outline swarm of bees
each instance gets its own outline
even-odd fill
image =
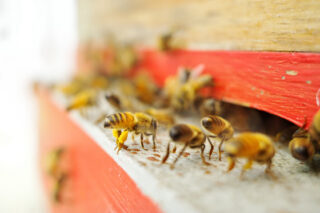
[[[120,75],[106,74],[93,74],[86,76],[75,76],[69,83],[53,87],[64,94],[70,100],[65,110],[81,110],[98,106],[103,102],[107,103],[113,109],[112,113],[102,114],[95,123],[101,125],[106,129],[111,129],[116,143],[115,149],[117,153],[129,147],[125,144],[131,132],[133,142],[139,134],[141,148],[146,150],[145,138],[151,136],[153,150],[157,150],[157,131],[164,128],[168,133],[169,143],[168,141],[166,152],[162,159],[162,165],[167,162],[171,153],[176,151],[171,150],[170,143],[183,146],[169,167],[173,168],[187,148],[200,149],[200,156],[204,165],[208,165],[214,150],[214,142],[218,142],[218,160],[222,161],[223,152],[229,163],[227,171],[231,171],[235,166],[237,158],[244,158],[248,161],[242,168],[241,176],[252,167],[253,162],[266,165],[266,173],[271,174],[272,160],[275,154],[276,150],[271,136],[255,131],[239,131],[239,128],[234,128],[234,121],[228,119],[228,112],[222,103],[208,96],[203,96],[202,88],[213,89],[214,85],[213,77],[208,74],[203,74],[204,67],[200,65],[194,68],[179,68],[177,74],[167,78],[163,88],[158,87],[146,73],[139,73],[131,80]],[[293,157],[303,161],[310,161],[314,155],[320,152],[320,111],[317,112],[309,130],[305,130],[305,126],[297,130],[291,128],[276,136],[276,140],[290,140],[289,149]],[[198,126],[193,123],[176,123],[176,115],[184,116],[187,114],[200,115]],[[126,63],[119,59],[122,69],[130,69],[134,62]],[[239,111],[235,120],[239,122],[247,111],[246,109]],[[169,49],[165,44],[170,37],[163,37],[162,50]],[[204,153],[207,142],[210,147],[207,160]],[[251,113],[255,118],[258,113]],[[245,118],[243,123],[248,123]],[[129,65],[124,67],[123,63]],[[129,54],[133,54],[132,49]],[[245,130],[249,129],[250,124]]]

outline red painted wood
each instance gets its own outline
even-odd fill
[[[47,92],[42,89],[38,89],[37,93],[39,98],[39,140],[40,138],[39,148],[40,162],[45,188],[50,199],[53,181],[43,170],[43,162],[48,152],[53,149],[62,146],[66,148],[66,152],[63,156],[61,165],[64,170],[68,171],[69,178],[67,180],[62,192],[62,203],[55,203],[49,200],[52,212],[61,213],[66,212],[70,213],[107,212],[160,212],[159,208],[147,197],[140,191],[134,182],[123,169],[90,138],[70,119],[65,111],[57,107],[50,99]]]
[[[213,97],[229,102],[248,106],[274,114],[290,121],[302,127],[306,117],[309,124],[315,113],[320,107],[316,102],[316,95],[320,96],[320,53],[301,53],[279,52],[260,52],[238,51],[211,51],[181,50],[166,52],[159,52],[154,50],[142,49],[139,51],[141,62],[138,68],[143,68],[149,71],[154,79],[159,85],[163,85],[165,78],[176,73],[178,67],[182,66],[193,67],[203,63],[205,67],[204,73],[210,73],[214,77],[215,83],[215,87]],[[86,58],[86,50],[80,48],[78,56],[78,67],[82,70],[92,70],[92,62]],[[106,51],[101,50],[107,61]]]
[[[317,92],[320,88],[320,54],[316,53],[298,53],[276,52],[255,52],[233,51],[203,51],[183,50],[168,52],[159,52],[151,50],[143,50],[141,53],[142,62],[140,66],[149,70],[156,82],[162,85],[167,77],[175,74],[179,66],[193,67],[203,63],[205,67],[204,73],[210,73],[214,78],[215,82],[214,97],[229,102],[248,106],[274,114],[286,119],[300,126],[304,123],[305,115],[309,123],[316,112],[320,108],[316,102],[316,98]]]

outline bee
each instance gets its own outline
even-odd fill
[[[170,129],[169,134],[170,137],[173,142],[182,144],[184,145],[182,149],[176,158],[171,165],[171,169],[173,169],[175,164],[184,152],[187,147],[194,148],[200,148],[201,150],[201,155],[202,161],[205,165],[209,165],[209,163],[205,161],[204,152],[205,146],[206,136],[198,127],[188,124],[177,124]],[[170,141],[167,146],[167,150],[166,154],[162,160],[162,164],[166,162],[170,154]],[[213,150],[213,146],[211,142],[210,141],[211,149],[212,150]]]
[[[157,44],[158,49],[161,51],[168,51],[172,49],[171,42],[172,44],[173,34],[171,33],[165,33],[158,37]]]
[[[133,79],[134,89],[136,98],[142,102],[147,104],[151,104],[155,102],[158,96],[159,90],[159,89],[150,77],[150,76],[145,73],[140,73]]]
[[[46,156],[45,161],[45,169],[49,176],[50,175],[52,177],[57,177],[57,176],[59,172],[59,163],[64,152],[64,148],[61,148],[61,147],[54,150],[53,150]]]
[[[122,108],[121,102],[119,97],[117,95],[109,93],[110,94],[106,94],[105,97],[106,101],[107,100],[110,105],[119,110],[123,109]]]
[[[72,98],[71,103],[67,106],[66,110],[69,111],[76,109],[79,109],[96,105],[97,101],[97,91],[92,89],[85,89],[77,94]]]
[[[253,161],[255,161],[261,164],[267,164],[265,172],[271,174],[272,159],[275,154],[275,149],[271,139],[267,135],[259,133],[245,132],[240,134],[236,137],[225,143],[224,149],[228,156],[229,165],[227,172],[231,171],[235,165],[235,158],[247,158],[247,163],[242,167],[241,178],[247,170],[251,169]]]
[[[196,97],[198,91],[202,88],[210,86],[213,86],[213,81],[211,76],[209,75],[205,75],[199,77],[195,79],[191,79],[187,82],[183,84],[180,88],[176,88],[176,89],[171,99],[171,104],[173,108],[177,111],[181,111],[189,109],[194,101]]]
[[[53,187],[52,194],[52,198],[54,202],[58,203],[62,201],[62,190],[64,185],[67,178],[68,177],[66,173],[63,173],[59,175],[55,180]]]
[[[234,130],[230,123],[226,120],[219,116],[215,115],[210,115],[201,119],[201,125],[205,130],[207,133],[208,141],[210,141],[210,138],[218,138],[220,139],[220,143],[218,148],[219,152],[219,159],[221,162],[221,149],[224,142],[225,141],[227,141],[233,137],[234,131]]]
[[[293,125],[291,126],[290,126],[284,129],[276,134],[275,139],[276,142],[287,143],[291,141],[293,135],[298,129],[298,127]]]
[[[159,36],[157,40],[157,46],[158,50],[163,51],[168,51],[185,48],[186,46],[186,41],[185,41],[181,39],[175,39],[174,34],[174,32],[168,32]]]
[[[195,99],[193,104],[195,109],[200,112],[201,116],[213,115],[217,115],[221,114],[221,102],[216,100],[212,98],[205,98],[200,96]]]
[[[165,109],[161,109],[149,108],[151,109],[147,109],[146,112],[148,114],[154,118],[161,124],[168,126],[170,126],[174,124],[175,122],[175,120],[173,116],[170,111],[169,111]]]
[[[314,117],[309,131],[311,139],[315,146],[317,150],[320,150],[320,110],[318,110]]]
[[[132,138],[134,141],[134,136],[140,134],[140,140],[141,146],[144,150],[143,136],[152,136],[153,145],[153,149],[157,148],[156,147],[156,143],[155,141],[156,137],[157,125],[157,121],[153,118],[145,113],[139,112],[135,113],[125,112],[123,113],[119,113],[108,115],[105,120],[104,125],[105,128],[113,128],[113,134],[116,139],[116,148],[118,153],[121,150],[127,138],[129,132],[132,132]],[[124,130],[123,132],[120,130]]]
[[[289,142],[289,150],[290,150],[293,157],[301,161],[308,161],[312,159],[315,153],[319,151],[320,149],[320,110],[319,110],[314,117],[310,127],[309,131],[305,129],[307,124],[306,120],[302,127],[297,130],[293,135],[293,139]]]
[[[306,161],[312,158],[315,152],[314,146],[313,145],[310,139],[310,134],[309,136],[308,131],[302,128],[300,128],[293,134],[293,138],[289,143],[289,149],[293,157],[301,161]]]

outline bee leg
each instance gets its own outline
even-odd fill
[[[135,142],[135,133],[132,133],[132,141]]]
[[[171,165],[170,168],[173,169],[174,169],[175,164],[184,152],[186,148],[188,145],[188,143],[186,143],[182,149],[179,154]]]
[[[209,138],[210,137],[207,138],[211,148],[210,147],[209,156],[209,160],[211,160],[211,156],[213,152],[214,148],[214,146]]]
[[[140,140],[141,146],[145,151],[146,149],[144,147],[143,137],[144,139],[143,134],[142,132],[140,135]]]
[[[168,142],[166,154],[163,158],[161,162],[163,164],[166,162],[170,154],[170,142]]]
[[[156,143],[155,138],[156,140],[156,135],[154,135],[156,134],[152,135],[153,147],[154,152],[156,149]]]
[[[222,153],[221,149],[224,142],[224,138],[222,138],[218,148],[219,156],[219,161],[221,161],[221,153]]]
[[[176,150],[177,148],[175,144],[174,147],[172,151],[172,153],[176,153]]]
[[[277,178],[274,174],[271,169],[272,165],[272,160],[268,160],[267,162],[267,166],[265,170],[265,173],[269,175],[272,179],[276,180]]]
[[[113,135],[116,139],[116,147],[114,149],[115,151],[118,147],[119,141],[118,139],[122,132],[120,131],[122,130],[113,129],[112,131]]]
[[[127,139],[128,133],[128,131],[126,130],[122,132],[118,139],[118,149],[117,153],[121,150],[124,145],[124,143]]]
[[[251,169],[253,162],[250,158],[244,166],[243,166],[240,176],[240,178],[242,178],[244,174],[247,170]]]
[[[211,164],[205,161],[204,152],[205,148],[205,144],[202,144],[201,147],[201,156],[203,164],[208,165],[209,165]]]
[[[229,172],[233,169],[235,165],[235,161],[234,158],[230,157],[227,158],[227,159],[229,163],[229,165],[227,171],[228,172]]]
[[[96,126],[97,125],[102,122],[105,118],[106,117],[105,114],[102,114],[95,122]]]

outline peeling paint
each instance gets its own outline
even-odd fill
[[[287,70],[286,73],[288,75],[294,76],[298,75],[298,72],[293,70]]]
[[[309,80],[306,81],[307,84],[311,84],[313,82]]]
[[[287,78],[284,76],[282,76],[281,79],[284,80]]]

